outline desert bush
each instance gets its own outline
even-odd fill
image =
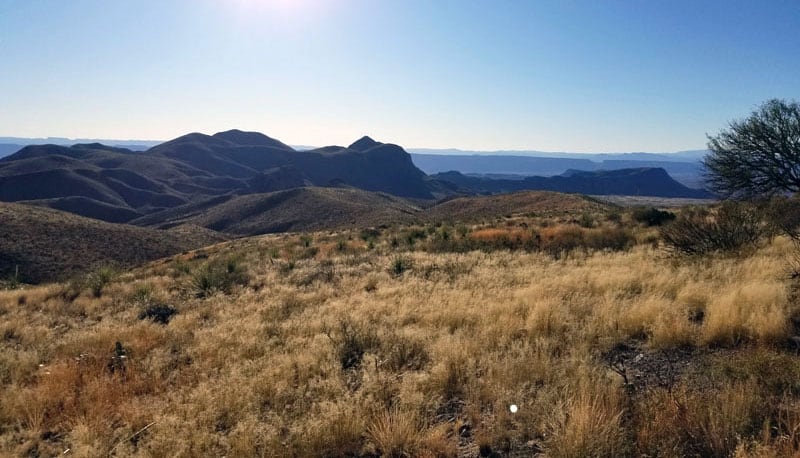
[[[380,345],[380,341],[376,333],[372,330],[348,317],[339,319],[335,332],[328,328],[324,329],[325,333],[334,345],[334,351],[337,359],[342,369],[346,370],[359,368],[365,353],[377,349]]]
[[[578,226],[574,225],[561,225],[544,228],[539,232],[540,242],[540,248],[555,257],[559,257],[563,253],[572,251],[579,248],[583,245],[584,235],[584,230]]]
[[[21,286],[21,282],[19,270],[19,266],[15,266],[14,273],[8,276],[6,280],[0,280],[0,289],[4,289],[13,290],[18,288]]]
[[[148,319],[157,323],[166,325],[177,312],[177,310],[169,305],[159,304],[150,304],[143,309],[139,314],[138,319],[143,320]]]
[[[674,213],[657,209],[653,207],[640,207],[633,210],[632,217],[637,222],[645,224],[648,226],[660,226],[670,221],[675,220],[676,216]]]
[[[613,228],[605,227],[584,232],[584,246],[591,249],[599,250],[622,251],[627,249],[634,245],[635,239],[631,231],[623,228]]]
[[[595,226],[595,220],[594,216],[589,213],[582,213],[578,220],[578,225],[585,229],[591,228]]]
[[[610,212],[606,214],[606,220],[611,223],[618,225],[622,223],[622,214],[618,211],[615,210]]]
[[[374,241],[378,239],[381,235],[380,229],[372,228],[368,228],[360,231],[359,236],[364,242]]]
[[[229,257],[231,258],[217,259],[209,262],[205,264],[192,274],[191,281],[191,287],[197,297],[205,298],[210,296],[217,292],[230,293],[234,286],[239,285],[246,285],[249,281],[249,276],[246,269],[236,257]]]
[[[411,259],[403,256],[396,256],[392,261],[389,270],[390,273],[395,276],[400,276],[408,270],[412,268],[413,264]]]
[[[155,292],[152,284],[148,283],[140,283],[135,286],[133,291],[128,297],[128,301],[135,305],[144,306],[151,304],[154,300]]]
[[[717,210],[715,214],[705,215],[704,212],[688,211],[669,224],[662,227],[659,232],[667,246],[674,252],[685,255],[700,255],[716,252],[736,253],[746,248],[754,247],[767,233],[765,226],[762,221],[762,214],[752,204],[741,202],[725,202]]]
[[[390,335],[382,340],[382,366],[396,372],[400,372],[408,370],[413,371],[417,371],[422,369],[430,362],[430,357],[424,342],[406,336],[396,335]]]
[[[85,279],[85,283],[95,297],[99,298],[102,294],[103,288],[114,278],[116,274],[115,270],[107,266],[103,266],[88,274]]]
[[[320,263],[308,273],[295,280],[294,284],[298,286],[302,286],[306,287],[311,285],[316,282],[327,283],[335,283],[338,278],[335,264],[329,260],[325,260]]]
[[[783,234],[795,240],[800,241],[800,200],[796,197],[791,198],[785,197],[775,197],[767,202],[761,202],[765,209],[765,217],[768,223],[775,232]]]
[[[310,259],[316,257],[319,252],[319,247],[313,246],[309,246],[307,247],[303,247],[294,257],[299,260],[303,260]]]

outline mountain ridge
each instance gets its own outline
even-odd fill
[[[69,211],[73,213],[114,223],[136,222],[142,224],[157,225],[183,212],[210,212],[214,205],[230,205],[230,200],[243,203],[248,199],[235,200],[239,196],[269,193],[304,187],[358,189],[374,193],[384,193],[419,203],[460,195],[510,192],[535,189],[593,194],[653,195],[671,197],[708,197],[707,193],[690,189],[676,182],[662,169],[630,168],[612,175],[599,171],[567,177],[525,177],[513,180],[473,177],[451,172],[428,175],[414,164],[413,157],[399,145],[377,141],[366,135],[347,146],[330,146],[308,150],[298,150],[265,134],[234,129],[209,135],[193,132],[159,144],[143,152],[95,143],[79,143],[71,146],[57,145],[30,145],[0,160],[0,201],[19,202]],[[586,161],[576,158],[573,169],[584,168]],[[318,192],[314,197],[324,200],[325,196]],[[537,159],[543,164],[553,159]]]

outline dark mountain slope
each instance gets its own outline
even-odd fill
[[[104,265],[132,266],[217,242],[220,238],[198,231],[164,231],[107,223],[55,210],[33,206],[7,203],[0,204],[0,277],[8,278],[18,266],[22,282],[39,282],[60,279]]]
[[[251,182],[267,171],[278,168],[300,172],[289,179],[282,178],[276,182],[284,181],[292,186],[307,182],[316,186],[329,186],[341,183],[369,191],[386,192],[403,197],[430,199],[434,198],[426,183],[426,175],[413,164],[409,155],[400,146],[380,143],[365,137],[354,143],[352,148],[333,146],[304,151],[296,151],[282,143],[261,134],[236,131],[230,131],[210,136],[199,134],[190,134],[152,148],[145,153],[181,161],[206,172]],[[248,186],[255,190],[263,189],[257,185]],[[247,190],[238,190],[241,194]]]

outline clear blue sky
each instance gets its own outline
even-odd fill
[[[533,149],[553,151],[670,151],[704,147],[706,133],[714,134],[730,120],[743,117],[767,98],[800,99],[800,0],[756,1],[644,0],[640,1],[300,0],[0,0],[0,135],[167,139],[192,131],[211,133],[231,128],[260,131],[292,144],[347,144],[363,134],[409,147],[453,147],[465,149]]]

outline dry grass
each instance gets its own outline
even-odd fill
[[[798,310],[791,281],[784,276],[790,243],[780,238],[746,257],[718,257],[678,262],[646,243],[618,252],[583,246],[556,258],[544,251],[504,249],[450,253],[391,246],[399,228],[361,243],[356,233],[315,234],[312,239],[283,235],[244,239],[125,273],[105,283],[99,298],[87,287],[70,292],[67,284],[0,292],[0,452],[17,456],[53,456],[68,450],[76,456],[166,456],[477,456],[481,454],[571,456],[791,456],[800,450],[800,360],[789,347]],[[236,258],[250,282],[198,295],[192,288],[192,275],[212,261]],[[536,228],[542,238],[581,236],[608,229],[555,224]],[[607,357],[623,344],[636,351],[626,367],[612,370]],[[521,232],[516,227],[479,227],[470,236],[487,240]],[[166,324],[143,317],[142,311],[155,304],[171,307],[176,312]],[[401,257],[406,264],[399,274],[392,266]],[[685,355],[661,360],[654,355]]]

